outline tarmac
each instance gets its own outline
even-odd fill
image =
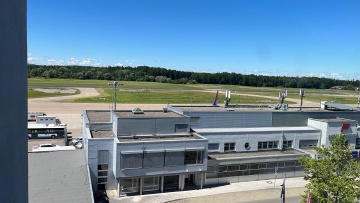
[[[120,198],[116,197],[116,191],[107,191],[110,203],[154,203],[177,202],[200,202],[198,197],[204,197],[202,202],[219,202],[219,200],[215,200],[212,196],[216,196],[221,202],[232,202],[227,200],[236,193],[242,193],[240,199],[236,199],[236,202],[241,202],[241,199],[247,201],[252,200],[261,200],[261,196],[264,197],[264,202],[266,202],[266,198],[269,198],[269,194],[276,194],[276,197],[280,197],[281,190],[281,186],[283,183],[283,179],[273,179],[269,180],[265,180],[245,182],[229,183],[231,184],[226,185],[207,187],[202,189],[194,190],[160,193],[144,195],[133,196],[123,197]],[[308,182],[303,179],[303,177],[298,177],[294,178],[286,178],[285,184],[287,190],[295,189],[293,193],[299,196],[305,190],[305,186]],[[180,200],[186,200],[188,199],[194,201],[177,201]],[[204,198],[206,197],[211,197],[206,200]]]

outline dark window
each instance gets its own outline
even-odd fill
[[[211,151],[218,151],[219,149],[219,143],[209,143],[208,146],[208,150]]]
[[[175,124],[175,132],[179,133],[180,132],[184,133],[188,132],[188,124]]]
[[[185,159],[184,161],[185,165],[190,164],[202,164],[203,162],[203,151],[185,151]]]
[[[250,145],[247,141],[244,146],[246,150],[249,150],[250,149]]]
[[[224,152],[228,152],[235,151],[235,143],[224,143]]]

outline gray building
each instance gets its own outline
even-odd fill
[[[162,192],[168,190],[184,190],[184,188],[193,186],[202,187],[205,180],[205,175],[207,167],[207,148],[208,144],[207,140],[198,134],[190,131],[190,117],[182,115],[169,111],[148,111],[144,112],[139,109],[134,109],[134,111],[85,111],[83,114],[83,133],[84,147],[86,151],[89,168],[92,180],[92,185],[94,190],[99,190],[110,189],[118,191],[119,196],[129,194],[141,194],[155,192]]]
[[[169,190],[183,190],[189,188],[201,188],[205,185],[227,184],[233,182],[281,178],[285,174],[289,177],[298,177],[304,175],[304,170],[297,160],[303,156],[309,156],[316,157],[314,153],[314,147],[323,144],[328,146],[333,134],[347,133],[349,143],[355,150],[360,142],[357,127],[359,112],[354,111],[336,112],[323,109],[307,111],[278,111],[270,109],[262,109],[210,107],[177,107],[169,106],[162,111],[148,111],[144,112],[137,108],[132,111],[84,111],[83,116],[83,135],[85,142],[85,149],[92,180],[92,186],[95,191],[106,189],[117,190],[119,196],[126,195],[140,195],[145,193],[162,192]],[[339,115],[346,118],[338,118]]]

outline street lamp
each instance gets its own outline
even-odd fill
[[[119,81],[113,81],[115,82],[109,83],[107,84],[110,85],[114,86],[114,110],[116,110],[116,87],[118,86],[122,86],[123,84],[117,82]]]

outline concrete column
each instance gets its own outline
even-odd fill
[[[142,195],[143,193],[143,178],[138,179],[140,180],[140,185],[139,188],[140,186],[139,191],[139,195]]]
[[[160,179],[161,179],[160,182],[161,180],[160,185],[160,192],[163,193],[164,191],[164,176],[161,176]]]
[[[0,127],[1,131],[0,138],[0,153],[1,167],[0,179],[2,184],[0,184],[0,197],[1,201],[12,202],[29,202],[28,194],[28,173],[27,118],[27,0],[0,0],[0,93],[1,97],[0,102]]]
[[[120,179],[117,179],[117,184],[118,196],[119,198],[122,194],[121,185]]]
[[[201,178],[200,182],[201,180],[200,185],[200,189],[204,188],[203,187],[203,179],[204,173],[200,173],[200,180]]]
[[[183,191],[184,190],[185,182],[185,174],[181,174],[180,176],[179,174],[179,190]]]

